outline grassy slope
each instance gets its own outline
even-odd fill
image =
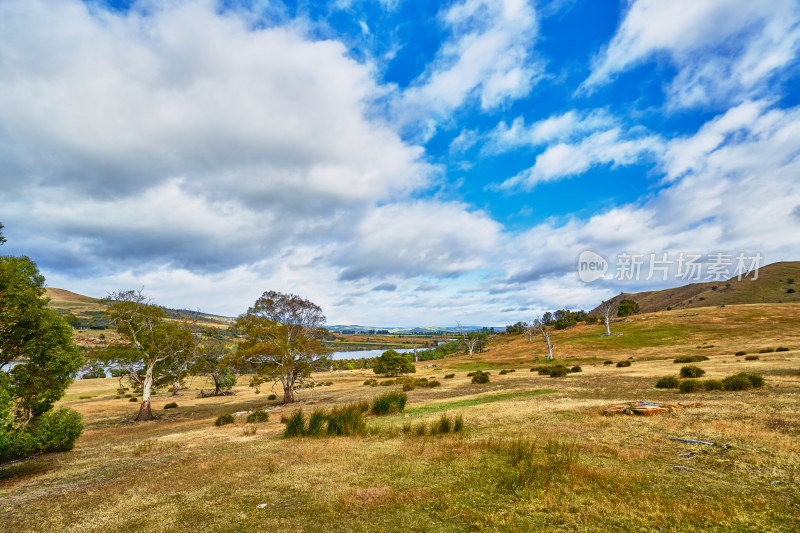
[[[278,414],[289,410],[240,385],[238,396],[200,400],[192,389],[177,399],[178,410],[160,411],[173,398],[158,395],[153,406],[165,415],[158,421],[134,425],[121,422],[137,405],[113,397],[116,379],[76,381],[63,403],[83,412],[87,428],[73,452],[52,454],[0,468],[0,529],[11,531],[241,531],[286,530],[371,531],[570,530],[715,531],[800,531],[800,305],[784,304],[697,309],[698,316],[680,317],[680,312],[661,313],[614,324],[618,337],[599,337],[602,326],[582,326],[556,335],[556,356],[581,362],[583,372],[556,380],[527,371],[544,353],[542,342],[500,337],[484,355],[438,361],[439,369],[419,369],[417,375],[440,379],[443,387],[410,391],[407,414],[368,420],[374,434],[357,438],[285,440]],[[759,391],[686,394],[652,388],[657,377],[678,372],[673,355],[699,353],[712,357],[701,364],[709,378],[720,378],[745,369],[764,373],[769,386]],[[368,371],[350,371],[320,376],[335,385],[299,393],[305,406],[325,406],[374,396],[396,387],[363,387]],[[704,406],[655,417],[603,417],[598,412],[607,404],[640,399],[655,401],[700,400]],[[405,421],[434,420],[444,409],[463,414],[468,432],[456,437],[402,437],[397,430]],[[217,428],[211,425],[216,415],[257,406],[272,408],[272,419],[252,435],[244,435],[242,417],[233,425]],[[506,450],[521,438],[539,442],[531,462],[517,461]],[[733,351],[784,345],[792,351],[763,354],[758,362],[732,356]],[[728,443],[730,450],[669,441],[665,435]],[[467,371],[483,367],[493,372],[489,385],[471,385]],[[635,358],[629,369],[603,365],[602,360]],[[516,368],[516,372],[499,377],[500,368]],[[577,459],[569,460],[569,449],[577,450]],[[688,466],[694,470],[674,470],[673,465]],[[691,450],[694,460],[678,457]],[[455,379],[440,378],[455,371]]]
[[[738,280],[734,277],[727,281],[696,283],[670,289],[637,293],[625,293],[617,296],[612,300],[632,299],[638,302],[642,312],[651,312],[665,310],[669,308],[675,309],[725,305],[764,303],[800,303],[800,262],[780,262],[764,266],[759,270],[758,277],[755,281],[749,278]],[[797,291],[793,293],[785,292],[792,287]],[[789,279],[795,279],[794,284],[787,283]],[[591,312],[598,315],[598,308]]]

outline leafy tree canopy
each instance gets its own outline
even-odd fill
[[[406,354],[402,354],[390,349],[386,351],[379,357],[375,361],[373,368],[374,373],[383,375],[394,376],[401,374],[415,373],[416,369],[412,361]]]

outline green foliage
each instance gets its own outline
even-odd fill
[[[701,377],[705,375],[705,371],[699,367],[692,365],[688,365],[680,368],[680,378],[697,378]]]
[[[704,390],[703,383],[698,380],[689,379],[681,381],[679,388],[680,392],[685,393],[689,393],[698,392]]]
[[[178,407],[178,404],[175,402],[171,402],[164,405],[164,409],[173,409]]]
[[[103,366],[97,362],[94,362],[83,367],[82,370],[81,379],[98,379],[105,378],[106,374],[105,370]]]
[[[215,421],[214,424],[216,426],[221,426],[231,424],[235,422],[235,419],[231,413],[221,414]]]
[[[378,381],[376,379],[372,378],[365,380],[363,384],[365,386],[376,386],[378,385]]]
[[[413,381],[404,381],[403,383],[402,390],[406,392],[408,392],[413,390],[417,387]]]
[[[741,356],[746,355],[747,352],[745,351],[738,351],[733,355],[737,356]]]
[[[786,347],[779,347],[774,351],[779,352],[783,352],[790,351],[790,349]]]
[[[476,371],[472,377],[472,384],[482,384],[489,383],[490,379],[490,376],[488,372]]]
[[[452,379],[456,376],[454,375],[456,374],[452,373],[444,376],[444,379]]]
[[[286,419],[285,437],[299,437],[304,435],[306,430],[305,417],[301,408],[290,415]]]
[[[572,367],[571,367],[570,371],[574,373],[582,372],[582,367],[577,365]]]
[[[64,409],[52,412],[53,404],[61,398],[85,360],[80,349],[72,343],[70,325],[46,306],[44,280],[35,263],[26,257],[0,256],[0,462],[28,456],[37,453],[70,449],[82,428],[79,415],[73,411]],[[19,361],[10,371],[4,368],[12,361]]]
[[[273,393],[272,393],[267,396],[267,400],[275,400],[277,399],[277,395]]]
[[[556,366],[551,369],[550,374],[549,374],[551,378],[555,378],[564,377],[569,373],[569,371],[566,367],[562,366]]]
[[[623,299],[620,303],[618,308],[617,315],[619,317],[626,317],[630,315],[639,313],[639,304],[633,300],[629,299]]]
[[[414,373],[416,369],[410,357],[405,354],[398,353],[394,350],[387,350],[379,357],[375,361],[373,365],[373,373],[391,376],[403,374]]]
[[[678,378],[673,376],[664,376],[658,380],[655,386],[657,388],[667,389],[671,389],[678,388],[679,384]]]
[[[361,435],[365,433],[366,429],[366,424],[363,415],[363,411],[360,405],[349,405],[342,407],[335,407],[328,416],[327,434],[330,436],[338,436]]]
[[[724,386],[721,380],[710,379],[703,382],[704,389],[708,391],[717,390],[722,390]]]
[[[218,396],[234,387],[238,381],[233,369],[233,355],[226,342],[218,339],[212,339],[205,342],[197,351],[197,355],[190,365],[191,374],[207,377],[214,385],[214,395]]]
[[[700,355],[696,355],[694,356],[681,356],[677,357],[672,361],[675,363],[683,364],[687,363],[698,362],[709,360],[708,356]]]
[[[771,353],[775,351],[773,348],[771,348],[767,347],[769,348],[764,348],[760,350],[759,349],[759,353]]]
[[[408,398],[406,394],[402,392],[389,392],[378,397],[373,400],[371,406],[371,412],[376,415],[380,416],[402,412],[405,408],[406,403]]]
[[[504,369],[499,372],[499,375],[506,375],[506,374],[515,372],[515,369]]]
[[[734,375],[729,376],[722,380],[723,388],[729,391],[735,391],[748,390],[752,388],[760,388],[764,386],[765,380],[761,374],[748,372],[741,372]]]
[[[257,409],[247,415],[246,420],[247,423],[256,423],[267,422],[269,419],[269,413],[263,410]]]
[[[134,403],[138,402],[138,398],[136,397],[131,396],[129,400],[130,403]]]
[[[602,364],[606,365],[610,365],[615,363],[611,360],[607,360]]]
[[[631,366],[631,362],[629,361],[620,361],[616,363],[616,367],[629,367]]]
[[[761,358],[757,355],[747,355],[746,357],[745,355],[745,360],[749,361],[758,360]]]
[[[325,427],[327,421],[327,417],[325,411],[321,409],[315,409],[311,414],[308,421],[308,425],[305,431],[305,435],[315,437],[320,436]]]

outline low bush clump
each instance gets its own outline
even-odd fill
[[[710,379],[703,382],[704,389],[708,391],[717,390],[723,390],[723,384],[721,380]]]
[[[138,402],[138,398],[134,397],[130,397],[129,400],[129,402],[133,403]]]
[[[577,365],[571,368],[570,371],[574,373],[581,372],[582,372],[582,367]]]
[[[783,352],[790,351],[790,349],[786,347],[779,347],[774,351],[779,352]]]
[[[472,384],[482,384],[489,383],[490,379],[490,376],[488,372],[476,371],[472,377]]]
[[[402,392],[389,392],[378,397],[373,400],[370,409],[373,414],[380,416],[391,414],[395,414],[403,411],[405,407],[408,398],[406,394]]]
[[[733,355],[737,356],[741,356],[746,355],[747,352],[745,351],[738,351]]]
[[[257,431],[257,427],[252,425],[250,426],[245,426],[242,430],[242,435],[245,436],[251,436],[255,435]]]
[[[549,374],[551,378],[554,378],[565,377],[569,372],[567,368],[563,366],[556,366],[551,369],[550,374]]]
[[[708,356],[700,355],[694,356],[681,356],[677,357],[672,361],[675,363],[689,363],[705,361],[709,360]]]
[[[680,383],[677,377],[671,376],[664,376],[658,380],[655,386],[657,388],[667,389],[671,389],[678,388]]]
[[[364,386],[376,386],[378,385],[378,381],[376,379],[372,378],[365,380],[363,383]]]
[[[389,380],[385,380],[379,383],[379,385],[384,386],[390,386],[395,384],[396,382],[396,380],[392,379],[387,379]]]
[[[758,360],[761,358],[757,355],[747,355],[749,356],[745,356],[745,360],[750,361],[754,360]]]
[[[171,402],[164,405],[164,409],[171,409],[179,407],[177,406],[179,405],[175,402]]]
[[[629,361],[621,361],[616,363],[616,367],[629,367],[631,366],[631,362]]]
[[[764,386],[764,379],[762,375],[757,373],[741,372],[727,377],[722,380],[723,390],[734,391],[748,390],[752,388],[759,388]]]
[[[455,377],[455,375],[456,374],[452,373],[444,376],[444,379],[451,379]]]
[[[269,419],[269,413],[263,410],[257,409],[247,415],[246,422],[249,423],[254,423],[267,422]]]
[[[759,349],[759,353],[771,353],[775,351],[773,348],[764,348],[760,350]]]
[[[703,383],[697,380],[693,379],[688,379],[680,382],[679,390],[683,393],[689,393],[698,392],[704,390]]]
[[[697,378],[701,377],[705,375],[705,371],[699,367],[692,365],[688,365],[680,368],[680,378]]]
[[[277,399],[277,395],[273,393],[267,396],[267,400],[275,400]]]
[[[606,365],[610,365],[614,363],[612,360],[607,360],[602,364]]]
[[[403,383],[402,390],[405,392],[411,391],[415,389],[416,387],[413,381],[407,381]]]
[[[515,372],[515,369],[504,369],[499,372],[500,375],[506,375],[506,374]]]
[[[235,422],[233,415],[229,413],[220,415],[215,421],[214,424],[216,426],[221,426],[233,423]]]

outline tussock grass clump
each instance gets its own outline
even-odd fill
[[[243,436],[252,436],[256,434],[257,430],[257,426],[253,425],[248,425],[243,428],[242,433]]]
[[[742,372],[729,376],[722,380],[724,390],[733,391],[737,391],[748,390],[752,388],[760,388],[764,386],[765,382],[763,377],[761,374],[748,372]]]
[[[705,370],[701,369],[701,368],[694,365],[688,365],[680,368],[680,378],[697,378],[701,377],[705,374]]]
[[[689,363],[705,361],[709,360],[708,356],[700,355],[694,356],[681,356],[677,357],[672,361],[675,363]]]
[[[182,446],[179,442],[171,441],[164,442],[156,440],[148,440],[141,442],[134,445],[132,452],[134,456],[147,455],[161,453],[173,449],[178,449]]]
[[[372,413],[378,416],[382,416],[390,414],[395,414],[403,411],[407,402],[408,396],[402,392],[389,392],[374,399],[370,409]]]
[[[683,393],[690,393],[703,391],[704,389],[703,383],[701,381],[693,379],[688,379],[680,382],[679,390]]]
[[[456,374],[452,373],[444,376],[444,379],[452,379],[456,376],[454,375]]]
[[[704,389],[708,391],[721,390],[723,389],[723,382],[720,380],[711,379],[703,381],[703,385]]]
[[[655,386],[656,388],[669,389],[673,389],[678,388],[680,383],[677,377],[671,376],[664,376],[658,380]]]
[[[759,353],[772,353],[776,350],[774,348],[768,347],[769,348],[764,348],[760,350],[759,349]]]
[[[746,355],[747,352],[745,351],[738,351],[733,355],[737,356],[741,356]]]
[[[463,432],[464,426],[463,416],[461,414],[455,415],[451,415],[444,411],[438,419],[427,423],[423,421],[417,424],[413,424],[410,422],[405,422],[402,427],[402,433],[415,436],[434,436],[459,433]]]
[[[551,378],[555,378],[564,377],[569,373],[569,371],[566,367],[562,366],[557,366],[552,368],[549,375]]]
[[[267,400],[275,400],[277,399],[277,395],[273,393],[267,396]]]
[[[415,389],[417,387],[416,386],[413,381],[408,381],[403,383],[402,390],[405,392],[411,391]]]
[[[748,361],[758,360],[761,358],[757,355],[747,355],[749,356],[745,356],[745,360]]]
[[[328,411],[321,409],[315,409],[307,419],[301,408],[281,420],[287,425],[283,436],[288,438],[305,436],[318,437],[325,435],[332,436],[364,435],[366,431],[366,424],[363,414],[369,407],[369,402],[364,401],[336,407]]]
[[[166,404],[165,404],[163,408],[166,410],[167,409],[173,409],[178,407],[178,404],[175,402],[171,402]]]
[[[315,409],[311,414],[308,420],[308,425],[305,430],[304,434],[308,436],[316,437],[320,436],[324,429],[327,418],[325,411],[321,409]]]
[[[376,379],[372,378],[365,380],[363,383],[364,386],[378,386],[378,382]]]
[[[506,374],[515,372],[515,369],[504,369],[499,372],[499,375],[506,375]]]
[[[341,407],[335,407],[327,416],[327,435],[332,436],[364,435],[366,429],[366,424],[363,415],[362,405],[358,404],[352,404]]]
[[[621,367],[629,367],[631,366],[631,362],[629,361],[620,361],[616,363],[616,367],[620,368]]]
[[[577,365],[572,367],[571,367],[570,371],[574,373],[582,372],[582,367]]]
[[[482,384],[489,383],[490,379],[490,376],[488,372],[478,371],[473,374],[472,379],[472,384]]]
[[[790,351],[790,349],[786,347],[779,347],[774,351],[779,352],[783,352]]]
[[[284,433],[285,437],[299,437],[304,435],[306,430],[305,417],[301,408],[285,418],[286,427]]]
[[[236,421],[231,413],[226,413],[221,415],[215,420],[214,425],[217,426],[221,426],[233,423]]]
[[[389,386],[394,385],[397,381],[394,379],[389,379],[382,381],[378,384],[381,386]]]
[[[551,482],[564,480],[575,471],[579,458],[579,448],[576,444],[551,439],[542,447],[525,437],[520,437],[512,441],[490,440],[483,445],[487,452],[501,461],[498,465],[495,461],[486,461],[491,470],[486,473],[494,479],[498,485],[508,490],[515,491],[526,488],[541,487]]]
[[[269,413],[263,410],[257,409],[247,415],[246,420],[247,423],[254,423],[267,422],[269,419]]]

